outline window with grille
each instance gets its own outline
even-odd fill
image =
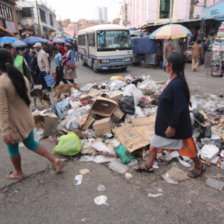
[[[41,21],[46,23],[46,15],[44,10],[40,9],[39,8],[40,16]]]
[[[23,18],[26,18],[34,16],[33,15],[33,11],[31,7],[24,7],[23,9],[22,7],[22,12],[21,13]]]
[[[12,9],[5,5],[0,3],[0,18],[11,21],[13,21],[12,10]]]
[[[53,19],[53,15],[51,14],[49,14],[50,21],[50,25],[53,26],[54,26]]]

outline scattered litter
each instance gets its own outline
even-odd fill
[[[152,198],[156,198],[162,196],[164,194],[160,193],[155,194],[151,193],[148,193],[147,196]]]
[[[211,162],[212,159],[217,156],[219,152],[219,148],[214,145],[204,145],[201,150],[200,153],[201,158],[206,161],[209,162]]]
[[[100,155],[94,156],[89,156],[85,155],[87,156],[82,156],[80,159],[81,162],[89,162],[102,163],[106,163],[111,162],[116,159],[114,158],[112,158]]]
[[[78,172],[83,175],[86,174],[90,172],[88,169],[82,169]]]
[[[167,183],[172,184],[177,184],[179,183],[171,179],[168,173],[165,173],[167,174],[162,175],[163,178]]]
[[[207,185],[220,191],[222,191],[224,187],[224,182],[222,182],[216,179],[210,178],[208,178],[206,182],[206,186]]]
[[[128,164],[128,166],[132,166],[131,167],[136,165],[138,163],[137,159],[135,159],[131,160]]]
[[[189,168],[191,165],[190,164],[179,157],[177,158],[181,165],[183,165],[185,167]]]
[[[105,186],[101,184],[99,184],[97,188],[97,191],[101,192],[106,190]]]
[[[114,160],[113,161],[109,163],[109,168],[112,169],[112,170],[122,174],[126,172],[128,169],[128,167],[127,166],[122,164],[123,163],[119,162],[121,161],[116,159]]]
[[[95,204],[99,206],[100,205],[104,205],[104,204],[109,206],[109,204],[107,202],[107,196],[105,195],[99,195],[101,196],[97,196],[94,200]]]
[[[187,175],[187,173],[181,169],[180,169],[176,167],[172,167],[167,173],[168,173],[170,178],[175,181],[178,182],[184,181],[185,180],[189,178]]]
[[[133,178],[133,176],[130,172],[126,172],[125,175],[125,179],[128,180],[129,180]]]
[[[81,185],[83,179],[83,175],[76,175],[74,180],[74,184],[77,185]]]

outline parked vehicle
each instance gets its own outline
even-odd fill
[[[157,63],[156,52],[156,41],[148,38],[150,37],[148,36],[143,36],[145,37],[133,38],[132,37],[133,53],[133,64],[137,64],[136,65],[140,64],[149,65],[154,65]]]
[[[92,67],[95,72],[102,70],[117,69],[121,69],[126,70],[128,66],[132,64],[132,45],[130,35],[128,28],[119,25],[109,24],[99,25],[88,28],[80,31],[78,35],[78,50],[83,64]]]

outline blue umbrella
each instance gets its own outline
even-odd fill
[[[32,45],[36,43],[47,43],[47,40],[44,39],[39,37],[31,36],[29,37],[28,37],[22,40],[27,44],[28,44]]]
[[[71,38],[64,38],[64,41],[69,42],[69,41],[73,41],[73,39]]]
[[[0,37],[0,43],[9,43],[13,44],[14,41],[19,39],[13,37],[7,36],[3,36],[5,37]]]
[[[4,43],[8,43],[12,44],[13,47],[17,48],[21,47],[25,47],[27,46],[26,43],[18,39],[13,37],[9,37],[5,36],[6,37],[1,37],[0,40],[0,46],[3,47],[4,45]]]

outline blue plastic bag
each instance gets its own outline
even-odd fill
[[[44,78],[48,87],[51,87],[55,85],[55,82],[53,77],[52,74],[48,74],[44,76]]]

